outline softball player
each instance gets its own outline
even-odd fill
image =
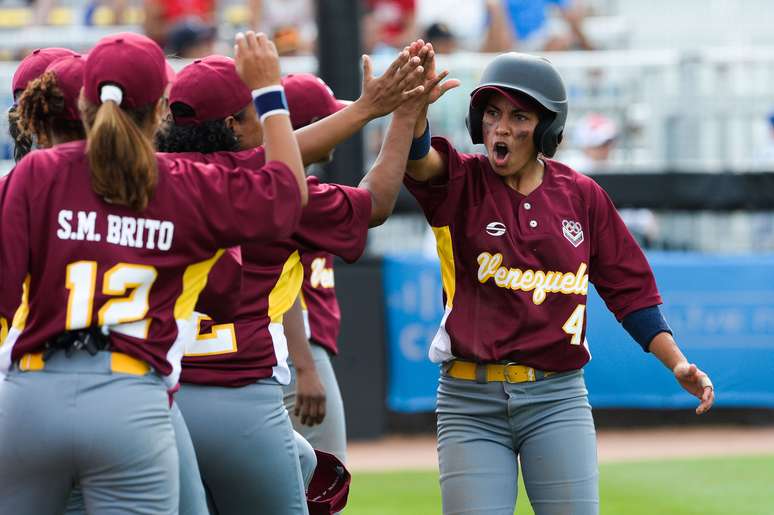
[[[243,245],[243,302],[235,320],[201,321],[198,339],[187,347],[182,376],[183,387],[176,397],[189,425],[205,481],[219,513],[307,513],[307,509],[291,424],[282,401],[282,385],[289,381],[283,318],[300,291],[302,274],[298,248],[302,247],[323,248],[352,262],[363,252],[368,225],[382,221],[390,212],[399,188],[410,139],[409,134],[418,109],[394,116],[383,157],[358,188],[321,184],[315,179],[308,179],[312,199],[293,238],[276,241],[269,245]],[[261,140],[255,130],[248,95],[234,87],[234,70],[224,58],[212,57],[195,62],[180,72],[170,94],[170,108],[175,122],[160,137],[161,149],[182,151],[200,148],[199,141],[206,140],[248,148]],[[326,132],[316,140],[351,130],[353,123],[341,121],[358,114],[369,101],[377,80],[395,90],[393,104],[406,98],[401,92],[411,83],[405,81],[422,58],[409,59],[408,50],[381,79],[373,79],[366,73],[366,96],[330,128],[309,129]],[[331,148],[321,149],[320,155],[327,155]]]
[[[484,143],[486,155],[460,153],[444,138],[433,138],[423,115],[416,126],[405,184],[419,202],[435,234],[441,266],[445,312],[429,354],[442,368],[437,400],[438,448],[444,514],[512,514],[516,502],[518,458],[531,504],[537,515],[598,513],[599,498],[595,430],[581,368],[591,359],[586,340],[586,293],[591,280],[609,308],[637,342],[666,365],[685,389],[701,400],[697,414],[707,411],[713,403],[713,386],[706,374],[685,359],[658,307],[662,302],[648,263],[603,190],[594,181],[551,159],[561,139],[568,108],[564,86],[554,67],[545,59],[509,52],[497,57],[484,70],[480,85],[471,93],[468,126],[473,143]]]
[[[302,291],[304,330],[300,337],[308,340],[311,354],[312,366],[306,369],[297,367],[293,359],[289,360],[290,382],[284,386],[284,402],[291,416],[294,428],[304,436],[314,448],[334,454],[341,462],[346,462],[346,428],[343,402],[330,357],[338,353],[337,343],[340,321],[340,312],[334,288],[333,255],[323,251],[301,250],[300,259],[304,274]],[[333,114],[346,107],[347,103],[339,101],[328,86],[319,78],[311,74],[294,74],[283,77],[282,82],[286,92],[291,115],[291,123],[296,130]],[[313,412],[314,396],[318,383],[323,394],[321,412],[325,416],[319,424],[309,423],[318,421]]]
[[[17,101],[29,83],[43,74],[47,66],[59,58],[77,54],[70,49],[52,47],[50,48],[36,49],[23,59],[15,71],[12,80],[12,94],[14,103],[8,112],[9,133],[14,143],[14,158],[17,162],[32,149],[33,140],[22,133],[18,127]]]
[[[79,54],[60,58],[52,62],[38,79],[30,82],[17,101],[20,126],[23,134],[33,136],[39,148],[48,148],[54,145],[84,139],[85,135],[78,111],[78,99],[83,82],[84,60]],[[179,458],[180,480],[180,503],[179,512],[184,515],[204,515],[208,513],[205,494],[189,433],[178,407],[173,403],[171,417]],[[68,500],[66,514],[71,515],[85,513],[85,507],[80,488],[76,485]],[[238,251],[228,249],[213,267],[213,271],[223,269],[226,274],[235,267],[233,263],[239,260]],[[219,291],[211,292],[206,287],[196,305],[217,295],[219,303],[211,302],[212,309],[223,309],[225,297]]]
[[[4,241],[15,242],[0,249],[0,325],[8,331],[0,348],[0,365],[5,375],[0,395],[0,513],[60,514],[74,481],[81,485],[89,512],[132,511],[178,513],[178,463],[166,391],[178,381],[182,339],[194,329],[187,321],[209,270],[224,248],[249,240],[266,240],[292,232],[297,224],[307,192],[301,162],[285,109],[264,120],[267,154],[272,159],[262,170],[229,169],[155,157],[149,138],[157,123],[165,81],[163,53],[146,37],[125,33],[103,38],[91,52],[84,71],[83,118],[87,127],[87,139],[32,153],[19,163],[4,185],[0,222]],[[279,83],[277,50],[262,36],[238,37],[243,80],[255,89]]]

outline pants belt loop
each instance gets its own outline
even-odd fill
[[[475,370],[476,382],[480,384],[488,384],[487,371],[487,364],[475,363]]]

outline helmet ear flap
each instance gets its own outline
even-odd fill
[[[479,144],[483,143],[482,121],[483,115],[483,110],[479,108],[474,107],[471,105],[467,116],[466,117],[465,122],[473,144]]]
[[[556,152],[558,146],[561,142],[563,137],[563,129],[557,132],[554,127],[563,123],[558,116],[553,113],[549,116],[542,117],[534,131],[534,140],[537,151],[545,156],[549,158],[553,157]]]

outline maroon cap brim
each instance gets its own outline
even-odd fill
[[[503,88],[495,86],[485,86],[475,90],[471,98],[471,102],[474,107],[485,107],[485,103],[492,94],[498,93],[504,96],[516,108],[528,112],[538,112],[541,110],[539,104],[522,94]]]

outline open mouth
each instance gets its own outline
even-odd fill
[[[502,166],[506,164],[510,152],[508,146],[504,143],[498,142],[493,145],[494,159],[495,163],[499,166]]]

